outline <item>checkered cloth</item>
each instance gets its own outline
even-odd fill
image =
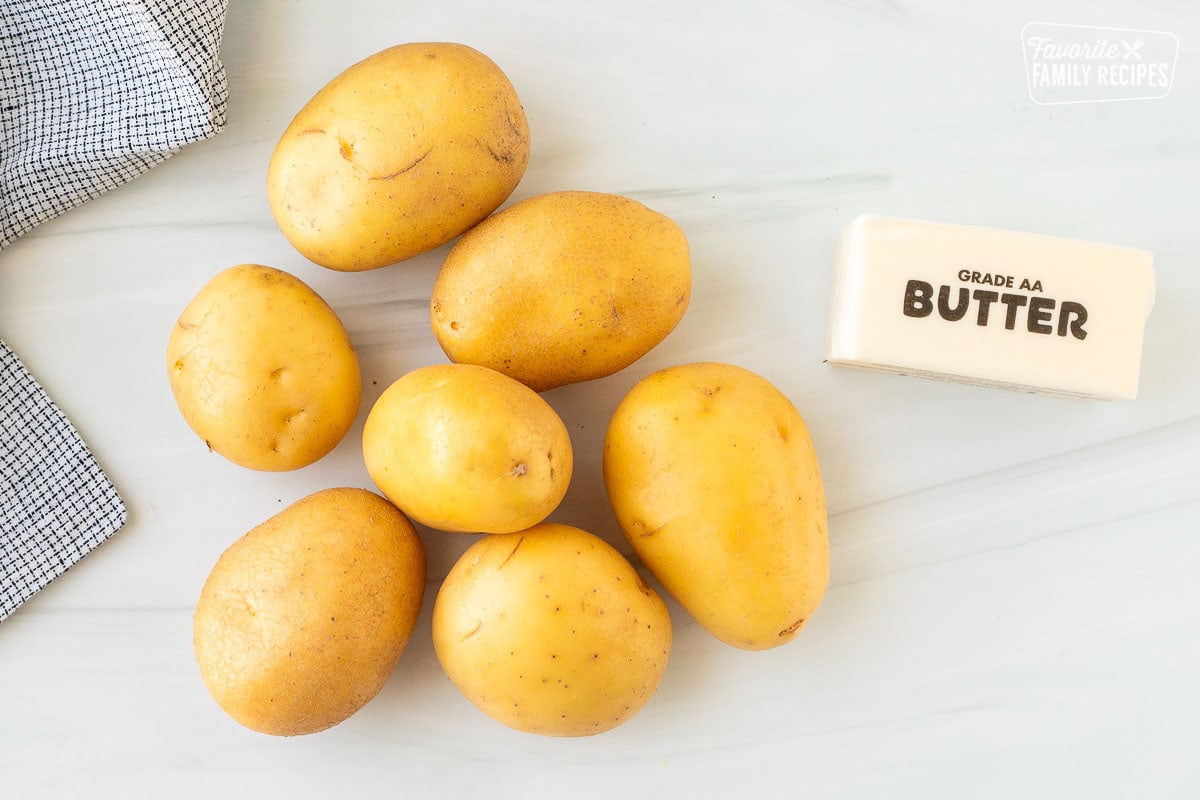
[[[0,0],[0,250],[35,226],[133,178],[191,143],[214,135],[224,124],[227,87],[219,56],[227,0]],[[7,346],[0,342],[0,621],[122,526],[126,518],[125,506],[75,430]]]
[[[0,620],[119,529],[126,520],[126,507],[72,426],[7,346],[0,342],[0,551]]]
[[[1,249],[32,227],[133,178],[178,151],[183,145],[214,135],[224,123],[227,86],[219,55],[226,0],[0,0],[0,157]]]

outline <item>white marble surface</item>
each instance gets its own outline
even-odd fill
[[[37,230],[0,255],[0,335],[19,353],[84,434],[130,504],[128,526],[0,626],[0,797],[332,796],[1152,797],[1200,797],[1200,535],[1200,273],[1195,264],[1200,168],[1200,14],[1191,2],[822,2],[400,3],[376,0],[334,2],[231,2],[224,51],[231,87],[228,128],[139,179]],[[193,662],[190,615],[202,581],[219,553],[237,536],[290,501],[329,485],[369,485],[356,441],[369,402],[404,370],[444,359],[428,328],[426,301],[444,250],[372,274],[337,275],[305,262],[279,235],[266,208],[263,173],[274,142],[291,116],[324,81],[352,62],[395,42],[461,40],[493,56],[517,85],[533,127],[533,159],[514,200],[566,187],[626,193],[677,219],[692,240],[696,288],[685,321],[660,347],[619,376],[546,395],[571,428],[579,467],[558,518],[620,541],[599,480],[599,445],[610,410],[635,379],[660,366],[700,359],[728,360],[764,373],[790,396],[808,420],[821,455],[831,510],[833,582],[822,609],[797,641],[768,653],[742,653],[715,642],[674,605],[675,648],[659,693],[632,722],[599,737],[563,741],[513,733],[481,715],[442,676],[430,645],[429,611],[436,584],[468,539],[426,532],[432,582],[414,639],[384,691],[357,716],[324,734],[279,740],[242,730],[210,701]],[[1149,321],[1139,400],[1085,402],[835,369],[821,364],[834,234],[847,220],[864,211],[997,226],[1142,247],[1155,252],[1159,302]],[[182,305],[218,269],[250,260],[290,270],[312,284],[342,313],[363,361],[367,391],[357,427],[331,457],[297,474],[251,474],[209,454],[176,413],[162,365],[167,334]],[[1179,71],[1165,100],[1039,107],[1028,96],[1018,33],[1035,20],[1173,31],[1180,41]]]

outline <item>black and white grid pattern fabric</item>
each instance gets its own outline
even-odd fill
[[[227,86],[219,55],[226,0],[0,0],[0,249],[36,225],[133,178],[178,151],[184,145],[213,135],[224,125]]]
[[[9,348],[0,341],[0,621],[117,530],[126,522],[125,505],[69,421],[46,395]]]

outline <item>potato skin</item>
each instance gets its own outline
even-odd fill
[[[215,701],[237,722],[255,731],[282,736],[314,733],[342,722],[375,696],[390,676],[414,629],[424,593],[426,565],[422,542],[410,522],[386,500],[364,489],[336,488],[309,495],[252,529],[223,553],[205,583],[194,613],[194,646],[200,672]]]
[[[740,367],[715,363],[697,363],[668,368],[649,375],[633,387],[616,408],[605,437],[602,469],[611,505],[633,549],[665,588],[715,637],[739,648],[755,650],[777,646],[793,639],[819,606],[829,581],[829,551],[825,497],[815,450],[804,420],[787,397],[761,376]]]
[[[451,43],[411,43],[388,48],[348,68],[323,88],[301,109],[277,143],[268,167],[267,190],[269,206],[283,234],[301,254],[316,263],[335,270],[360,271],[386,266],[438,247],[462,233],[499,207],[518,185],[529,160],[530,136],[527,118],[513,86],[495,62],[468,46]]]
[[[502,533],[524,529],[544,519],[559,504],[570,483],[574,456],[566,427],[552,407],[528,387],[495,371],[475,365],[440,364],[420,368],[401,377],[384,391],[367,417],[363,435],[364,460],[369,474],[383,493],[409,516],[421,523],[444,531]]]
[[[671,646],[671,622],[665,605],[622,555],[600,538],[571,526],[545,522],[522,532],[484,537],[463,554],[442,584],[433,610],[434,649],[447,675],[466,697],[495,720],[521,731],[552,736],[586,736],[606,731],[628,720],[649,700],[665,671]]]
[[[547,194],[522,201],[489,218],[463,236],[450,251],[438,275],[431,297],[431,325],[440,345],[453,362],[481,364],[504,373],[539,391],[610,375],[636,361],[664,339],[681,321],[691,297],[690,249],[684,232],[670,219],[629,198],[603,193],[570,191]]]
[[[187,424],[213,450],[236,464],[255,470],[286,471],[308,466],[330,452],[343,438],[356,417],[361,397],[361,372],[350,339],[337,315],[316,292],[291,274],[263,265],[245,264],[226,269],[213,278],[184,309],[169,336],[166,357],[167,372],[176,402]]]

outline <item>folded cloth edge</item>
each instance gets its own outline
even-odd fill
[[[125,503],[74,426],[11,349],[0,340],[0,566],[0,622],[125,525],[129,517]]]
[[[212,137],[225,126],[229,83],[219,57],[228,0],[150,0],[140,7],[63,3],[56,0],[7,0],[0,9],[0,201],[0,251],[32,229],[137,177],[191,143]],[[97,75],[113,83],[107,96],[96,86]],[[107,118],[96,112],[106,104],[120,110]],[[146,106],[130,110],[123,104],[146,99]],[[122,48],[133,48],[127,59]]]

